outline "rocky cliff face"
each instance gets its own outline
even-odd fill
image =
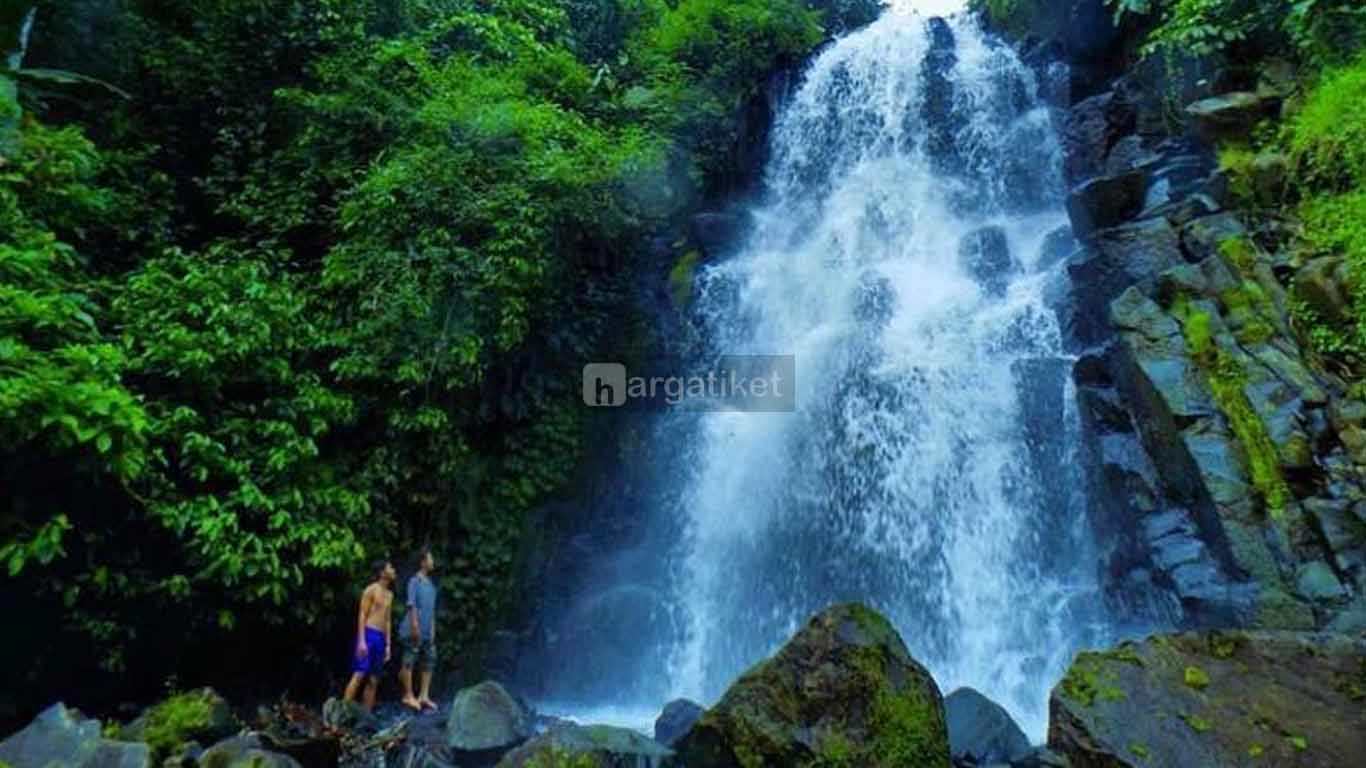
[[[1215,158],[1215,146],[1280,111],[1287,80],[1210,61],[1182,62],[1174,71],[1083,55],[1066,40],[1034,45],[1071,54],[1071,75],[1041,68],[1056,83],[1057,117],[1066,138],[1070,217],[1081,247],[1069,257],[1058,305],[1077,362],[1073,371],[1093,485],[1093,524],[1108,550],[1105,566],[1110,597],[1119,616],[1160,624],[1344,630],[1366,626],[1366,476],[1365,405],[1349,396],[1348,384],[1318,363],[1290,317],[1294,298],[1310,295],[1330,311],[1347,307],[1331,290],[1333,263],[1299,263],[1289,246],[1289,225],[1249,205],[1259,190],[1234,192]],[[1283,182],[1284,163],[1263,157],[1254,184],[1269,189]],[[1131,50],[1124,30],[1111,30],[1114,50]]]

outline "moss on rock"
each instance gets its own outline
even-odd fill
[[[238,727],[227,702],[212,689],[204,688],[173,695],[150,708],[130,724],[119,729],[117,738],[124,741],[141,741],[148,745],[156,762],[172,754],[182,745],[190,741],[209,743],[229,735]]]
[[[676,746],[683,765],[704,765],[719,768],[799,767],[804,768],[925,768],[949,766],[948,740],[941,694],[926,670],[912,659],[898,634],[885,618],[862,605],[837,605],[817,615],[774,656],[745,673]]]

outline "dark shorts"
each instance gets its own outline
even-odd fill
[[[353,651],[353,672],[374,676],[378,676],[382,673],[386,652],[386,636],[382,631],[367,627],[364,631],[367,648],[367,655],[359,656]]]
[[[406,669],[418,668],[424,671],[430,671],[435,667],[436,651],[434,640],[429,638],[424,638],[418,641],[414,641],[410,634],[404,634],[403,641],[402,667]]]

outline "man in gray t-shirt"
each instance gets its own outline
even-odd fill
[[[425,547],[417,556],[418,571],[408,581],[406,589],[406,601],[407,613],[400,626],[398,634],[404,646],[399,676],[403,687],[403,704],[416,711],[437,710],[437,705],[430,699],[430,683],[436,658],[435,639],[435,616],[437,597],[436,585],[431,577],[435,565],[431,550]],[[415,665],[419,670],[420,694],[415,697],[413,691],[412,672]]]

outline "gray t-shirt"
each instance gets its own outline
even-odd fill
[[[421,640],[431,640],[434,636],[434,621],[437,593],[435,584],[425,575],[418,573],[411,577],[407,586],[407,603],[408,611],[417,611]],[[405,618],[402,635],[405,639],[410,638],[411,618]]]

